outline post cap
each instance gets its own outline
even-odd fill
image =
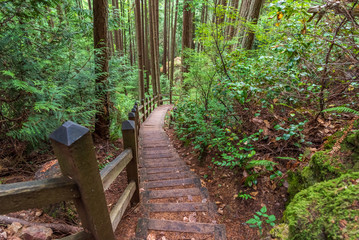
[[[130,130],[134,130],[135,128],[135,122],[132,120],[125,120],[127,121],[123,121],[122,124],[122,131]]]
[[[135,116],[136,116],[134,112],[130,112],[128,115],[129,118],[133,118],[131,117],[135,118]]]
[[[71,121],[68,121],[58,128],[50,135],[50,139],[54,140],[67,146],[70,146],[79,139],[87,133],[89,132],[89,129]]]

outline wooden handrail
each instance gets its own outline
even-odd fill
[[[136,185],[135,181],[131,181],[128,185],[118,201],[114,208],[111,210],[110,215],[112,226],[113,231],[115,231],[120,221],[136,190]]]
[[[66,177],[61,177],[57,178],[54,178],[42,180],[31,181],[8,184],[0,184],[0,214],[6,214],[8,213],[31,208],[43,207],[52,204],[77,198],[81,197],[80,196],[76,183],[72,180]]]
[[[162,103],[161,94],[141,101],[141,105],[136,104],[129,115],[129,120],[122,122],[123,141],[125,150],[120,154],[99,173],[91,135],[88,129],[70,121],[60,127],[50,136],[55,154],[58,160],[63,177],[9,184],[0,184],[0,214],[4,214],[25,209],[40,207],[63,201],[74,200],[78,212],[85,230],[76,234],[61,239],[66,240],[83,240],[87,239],[114,240],[114,233],[128,205],[139,202],[138,152],[138,137],[140,125],[156,107]],[[126,167],[128,185],[109,215],[104,193],[118,176]]]
[[[130,161],[131,161],[133,157],[132,150],[130,149],[126,149],[103,169],[100,173],[103,185],[104,190],[107,190],[112,183],[117,177],[125,168]]]

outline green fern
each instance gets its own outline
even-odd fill
[[[267,160],[253,160],[249,162],[248,162],[246,166],[246,169],[251,169],[255,167],[264,166],[266,169],[271,171],[276,164],[277,166],[277,163]]]
[[[342,112],[347,113],[351,113],[356,115],[359,116],[359,112],[353,109],[343,106],[337,106],[339,107],[334,107],[323,110],[323,112],[333,112],[344,113]]]

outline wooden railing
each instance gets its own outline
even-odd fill
[[[142,101],[141,105],[135,104],[129,115],[129,119],[122,123],[123,144],[125,150],[110,163],[100,172],[99,171],[91,135],[89,129],[70,121],[66,122],[50,135],[51,142],[59,163],[63,177],[59,177],[42,180],[31,181],[9,184],[0,184],[0,215],[31,208],[40,208],[52,204],[65,201],[74,201],[77,211],[81,220],[84,231],[64,238],[62,240],[79,239],[115,240],[114,233],[129,203],[136,204],[140,201],[138,167],[138,138],[140,125],[158,105],[162,104],[161,96],[155,96]],[[109,214],[104,192],[124,169],[126,168],[128,184],[117,203]]]

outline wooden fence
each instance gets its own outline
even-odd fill
[[[63,177],[9,184],[0,184],[0,215],[21,210],[43,207],[52,204],[70,200],[74,201],[77,211],[81,220],[84,231],[64,238],[62,240],[84,239],[111,240],[115,239],[114,233],[129,203],[135,204],[140,201],[138,167],[138,137],[140,125],[158,105],[162,104],[162,95],[142,100],[139,106],[136,102],[129,115],[129,119],[122,123],[123,144],[125,150],[103,169],[99,172],[90,130],[71,121],[66,122],[50,135],[51,142],[59,163]],[[109,214],[104,192],[124,169],[126,168],[128,184],[117,203]]]

